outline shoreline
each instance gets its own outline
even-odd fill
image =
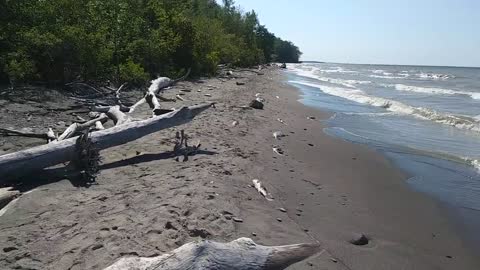
[[[176,107],[209,101],[217,102],[216,110],[207,111],[185,126],[156,133],[130,143],[101,152],[103,161],[96,185],[86,188],[75,187],[68,179],[41,185],[21,197],[0,219],[0,268],[102,269],[125,255],[154,256],[164,253],[193,240],[208,239],[225,242],[241,237],[249,237],[259,244],[280,245],[308,242],[320,242],[325,251],[287,269],[478,269],[479,261],[465,247],[436,202],[428,196],[414,191],[407,185],[404,175],[379,153],[363,145],[352,144],[324,133],[322,121],[328,117],[328,113],[305,106],[298,101],[298,90],[284,82],[282,73],[277,69],[267,69],[262,77],[245,71],[236,73],[242,78],[225,81],[213,78],[200,82],[183,82],[164,94],[169,97],[186,88],[185,101],[164,105]],[[173,137],[177,129],[184,129],[193,141],[201,140],[203,152],[182,163],[162,154],[171,150]],[[246,110],[238,107],[254,100],[256,92],[266,99],[265,110]],[[251,187],[252,179],[259,179],[275,199],[269,202]],[[357,234],[364,234],[371,239],[367,246],[355,246],[348,242]],[[147,118],[151,111],[145,106],[136,111],[138,118]],[[283,157],[271,151],[274,144],[286,151]],[[278,130],[287,136],[277,140],[271,134]],[[235,222],[233,217],[239,218],[243,222]],[[246,85],[236,85],[240,80]],[[279,122],[280,117],[286,124]]]

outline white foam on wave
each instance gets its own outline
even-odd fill
[[[300,76],[311,78],[321,81],[345,86],[351,88],[355,88],[355,85],[362,85],[369,84],[373,83],[371,81],[351,80],[333,78],[318,76],[320,75],[317,74],[322,72],[323,71],[315,67],[311,67],[307,69],[297,68],[293,68],[289,70]]]
[[[420,73],[415,75],[422,79],[435,80],[446,80],[448,79],[455,78],[455,76],[447,74],[426,73],[425,73]]]
[[[479,160],[471,159],[473,160],[469,160],[470,164],[479,172],[480,172],[480,162]]]
[[[398,76],[382,75],[369,75],[369,77],[373,78],[390,79],[404,79],[407,77],[403,76]]]
[[[364,92],[358,89],[354,89],[337,87],[333,87],[299,81],[290,81],[290,83],[304,85],[320,89],[323,92],[327,94],[344,98],[355,102],[383,108],[389,111],[394,112],[399,114],[410,115],[423,120],[428,120],[462,129],[470,130],[480,132],[480,120],[468,116],[464,116],[441,113],[431,109],[420,107],[415,107],[407,105],[398,101],[368,95]]]
[[[465,95],[469,96],[473,99],[480,99],[480,92],[476,92],[460,91],[449,89],[439,88],[423,87],[415,86],[400,84],[382,84],[382,86],[386,87],[393,88],[399,91],[413,92],[420,93],[432,94],[449,95]]]

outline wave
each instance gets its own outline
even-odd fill
[[[476,118],[467,116],[442,113],[436,111],[428,108],[410,106],[401,102],[397,101],[369,95],[358,89],[354,89],[337,87],[333,87],[299,81],[288,81],[291,83],[308,86],[320,89],[324,93],[344,98],[355,102],[383,108],[389,111],[394,112],[399,114],[410,115],[420,119],[427,120],[455,127],[461,129],[470,130],[480,132],[480,121]]]
[[[447,74],[426,73],[425,73],[418,73],[420,74],[416,74],[416,76],[422,79],[435,80],[445,80],[455,78],[455,76]]]
[[[355,85],[360,85],[369,84],[373,83],[371,81],[351,80],[339,79],[326,77],[322,77],[317,75],[318,72],[322,72],[323,71],[315,67],[312,67],[310,70],[294,68],[290,70],[300,76],[311,78],[321,81],[330,83],[342,85],[351,88],[355,88]]]
[[[393,88],[399,91],[403,91],[421,93],[431,94],[452,95],[465,95],[469,96],[473,99],[480,99],[480,92],[476,92],[460,91],[448,89],[438,88],[423,87],[406,85],[402,84],[382,84],[382,86],[386,87]]]
[[[480,162],[479,160],[471,159],[466,160],[479,172],[480,172]]]
[[[407,77],[403,76],[398,76],[382,75],[369,75],[369,77],[373,78],[390,79],[404,79]]]
[[[367,140],[365,142],[376,147],[384,148],[388,148],[388,151],[397,153],[402,154],[408,154],[419,155],[434,158],[441,159],[473,167],[476,171],[480,173],[480,160],[473,158],[461,156],[450,153],[436,151],[432,151],[414,147],[395,144],[391,144],[369,138],[369,137],[360,135],[341,127],[334,126],[323,129],[328,135],[332,130],[336,136],[338,132],[363,140]],[[341,137],[345,137],[341,135]]]

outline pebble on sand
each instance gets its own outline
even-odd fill
[[[281,218],[277,218],[278,223],[279,222],[282,222],[282,219]]]
[[[354,245],[359,246],[361,246],[368,245],[369,241],[369,239],[366,235],[362,234],[354,234],[352,238],[349,242]]]
[[[233,221],[240,223],[244,222],[243,221],[243,219],[235,217],[234,216]]]
[[[277,210],[281,210],[280,211],[285,213],[286,212],[288,211],[284,208],[280,208]]]

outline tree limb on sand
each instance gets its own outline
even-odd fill
[[[301,261],[321,251],[320,244],[301,244],[282,246],[265,246],[259,245],[249,238],[241,238],[229,243],[220,243],[206,240],[197,242],[188,243],[164,255],[149,258],[133,257],[122,258],[104,270],[124,270],[128,269],[143,270],[173,270],[196,269],[237,270],[243,269],[258,270],[263,270],[284,269],[293,264]]]

